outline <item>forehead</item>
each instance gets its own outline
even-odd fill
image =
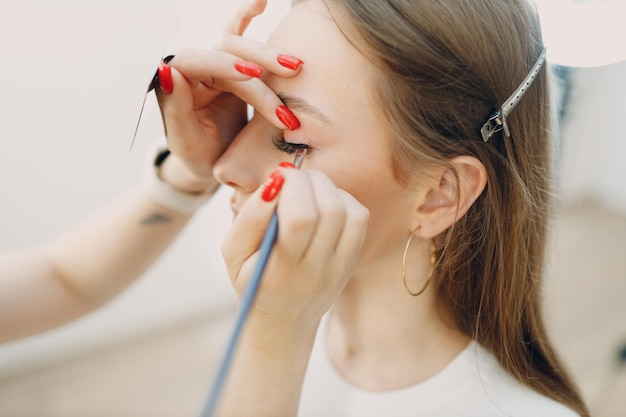
[[[335,8],[330,12],[326,4],[320,0],[307,0],[297,2],[286,17],[279,23],[270,36],[268,43],[303,60],[304,64],[299,75],[290,79],[273,77],[267,82],[276,92],[292,94],[309,98],[324,107],[331,107],[330,111],[353,112],[351,111],[367,112],[371,105],[371,83],[374,67],[344,35],[345,27],[339,27],[336,19],[341,17]],[[343,20],[339,20],[342,26],[347,25]]]

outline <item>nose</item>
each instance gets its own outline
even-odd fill
[[[255,191],[280,161],[280,154],[272,143],[272,136],[276,133],[276,129],[268,123],[263,123],[258,118],[254,118],[246,125],[216,162],[213,168],[213,175],[220,183],[234,188],[239,191],[246,193],[251,193]]]

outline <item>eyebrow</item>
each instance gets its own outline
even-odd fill
[[[321,111],[318,107],[314,106],[305,100],[299,97],[293,96],[283,93],[278,93],[277,95],[284,104],[286,106],[291,110],[293,110],[309,114],[310,115],[325,123],[331,123],[330,119]]]

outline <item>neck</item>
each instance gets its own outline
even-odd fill
[[[367,273],[361,272],[354,276],[333,307],[328,329],[328,348],[331,359],[338,370],[349,381],[360,388],[377,391],[397,389],[418,383],[432,376],[448,364],[467,344],[469,339],[454,327],[450,318],[437,303],[435,287],[431,285],[424,293],[417,297],[411,296],[402,285],[401,259],[397,262],[381,262],[377,265],[367,267]]]

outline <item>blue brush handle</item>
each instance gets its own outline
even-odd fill
[[[234,356],[234,352],[243,327],[243,325],[251,307],[272,249],[277,236],[278,228],[278,218],[275,210],[264,236],[259,249],[259,258],[254,270],[250,281],[247,286],[243,295],[240,310],[237,316],[233,332],[231,336],[224,356],[219,367],[213,387],[200,417],[211,417],[216,409],[221,392],[225,384],[228,373]]]

